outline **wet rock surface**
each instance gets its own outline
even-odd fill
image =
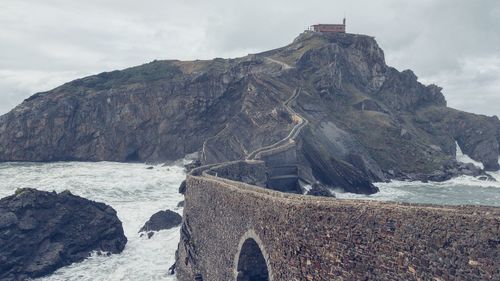
[[[168,229],[178,226],[182,223],[182,217],[177,213],[173,211],[167,210],[163,211],[163,210],[152,215],[151,217],[139,231],[140,232],[150,232]]]
[[[308,195],[317,196],[327,197],[331,197],[335,198],[335,196],[327,187],[323,185],[318,183],[314,183],[311,188],[306,194]]]
[[[393,176],[396,178],[409,181],[421,181],[425,182],[429,181],[440,182],[448,180],[463,175],[475,177],[478,179],[488,181],[497,181],[493,177],[482,169],[478,167],[471,163],[463,163],[455,161],[451,161],[445,164],[442,168],[429,173],[424,174],[420,173],[401,173]]]
[[[0,199],[0,280],[24,280],[49,274],[61,267],[81,261],[89,256],[92,251],[112,253],[121,253],[128,239],[124,236],[122,225],[113,208],[105,204],[92,201],[73,195],[68,191],[59,193],[38,191],[34,189],[19,189],[14,195]]]
[[[186,191],[186,182],[187,181],[183,180],[180,185],[179,188],[178,192],[181,194],[184,194]]]

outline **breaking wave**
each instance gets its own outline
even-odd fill
[[[168,166],[106,162],[91,163],[87,162],[59,162],[55,163],[0,163],[0,197],[12,195],[17,188],[30,187],[48,191],[54,190],[58,192],[69,190],[74,194],[111,205],[117,212],[118,216],[122,222],[128,242],[123,252],[109,257],[94,255],[82,262],[73,264],[58,270],[53,274],[40,279],[45,281],[74,280],[100,280],[104,281],[115,280],[176,280],[176,278],[167,274],[168,268],[173,264],[175,252],[179,238],[179,227],[158,232],[150,240],[145,236],[140,238],[137,232],[152,214],[160,210],[170,209],[180,213],[183,211],[175,206],[184,198],[178,192],[179,183],[186,177],[183,167],[179,165]]]
[[[180,161],[169,166],[107,162],[90,163],[86,162],[26,163],[0,163],[0,197],[12,195],[17,188],[30,187],[48,191],[58,191],[68,190],[79,196],[108,204],[117,210],[118,216],[122,222],[128,242],[123,252],[109,257],[94,255],[84,261],[57,270],[54,274],[40,279],[45,281],[74,280],[100,280],[104,281],[123,280],[176,280],[175,276],[168,275],[167,270],[173,263],[179,237],[179,227],[158,232],[150,239],[138,236],[138,230],[152,214],[160,210],[170,209],[182,213],[182,209],[175,207],[184,198],[178,192],[178,187],[186,175],[182,165],[187,162]],[[491,174],[499,181],[495,182],[481,181],[472,177],[462,176],[442,183],[428,183],[395,181],[388,183],[376,183],[381,192],[368,196],[335,191],[338,198],[392,201],[420,203],[449,204],[455,205],[468,204],[500,206],[500,171]],[[468,160],[462,155],[458,155],[457,159]]]
[[[488,173],[498,181],[483,181],[471,176],[461,176],[442,182],[426,182],[428,183],[419,182],[393,181],[388,183],[377,183],[375,184],[381,191],[372,195],[361,195],[336,191],[337,198],[352,199],[361,199],[421,203],[452,205],[481,205],[500,206],[500,171],[497,171]],[[460,151],[462,150],[457,150],[457,160],[466,163],[472,163],[482,168],[482,164],[471,159]]]

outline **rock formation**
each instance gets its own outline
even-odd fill
[[[455,142],[471,158],[484,164],[485,170],[498,170],[500,127],[499,119],[449,109],[439,87],[422,85],[411,70],[399,71],[386,65],[383,52],[372,37],[363,35],[303,33],[286,47],[235,59],[217,59],[206,61],[156,61],[137,67],[95,75],[67,83],[51,91],[36,94],[0,118],[0,161],[46,161],[65,160],[160,161],[178,159],[189,153],[200,152],[200,165],[247,158],[253,151],[277,142],[288,136],[300,113],[308,122],[296,139],[301,179],[310,183],[318,181],[326,185],[360,193],[377,192],[369,182],[396,179],[445,180],[461,172],[455,159]],[[291,103],[284,104],[299,88],[301,92]],[[297,115],[290,114],[287,106],[293,108]]]
[[[182,223],[182,217],[177,213],[170,210],[162,210],[152,215],[151,217],[138,232],[150,232],[162,230],[167,229],[178,226]]]
[[[0,280],[23,280],[47,275],[59,268],[84,259],[89,256],[92,251],[119,253],[124,249],[127,240],[124,235],[122,225],[113,208],[102,203],[95,202],[73,195],[67,191],[60,193],[38,191],[34,189],[20,189],[14,195],[0,199]]]
[[[186,190],[186,181],[184,181],[186,180],[182,181],[179,187],[179,192],[180,194],[184,194]]]
[[[335,197],[335,195],[326,187],[318,183],[314,183],[313,185],[312,183],[311,189],[305,194],[315,196],[331,197]]]

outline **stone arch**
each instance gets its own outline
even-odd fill
[[[242,236],[239,243],[233,267],[234,269],[234,280],[239,281],[273,281],[272,272],[269,262],[269,257],[263,246],[262,242],[253,230],[250,230]]]

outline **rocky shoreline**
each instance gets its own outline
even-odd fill
[[[428,174],[408,173],[400,173],[396,174],[393,170],[387,171],[387,178],[393,180],[409,181],[434,182],[441,182],[449,180],[463,175],[468,176],[474,177],[480,180],[489,181],[496,181],[496,179],[482,169],[471,163],[463,163],[454,161],[449,163],[451,164],[445,166],[443,170],[437,170],[432,173]]]

